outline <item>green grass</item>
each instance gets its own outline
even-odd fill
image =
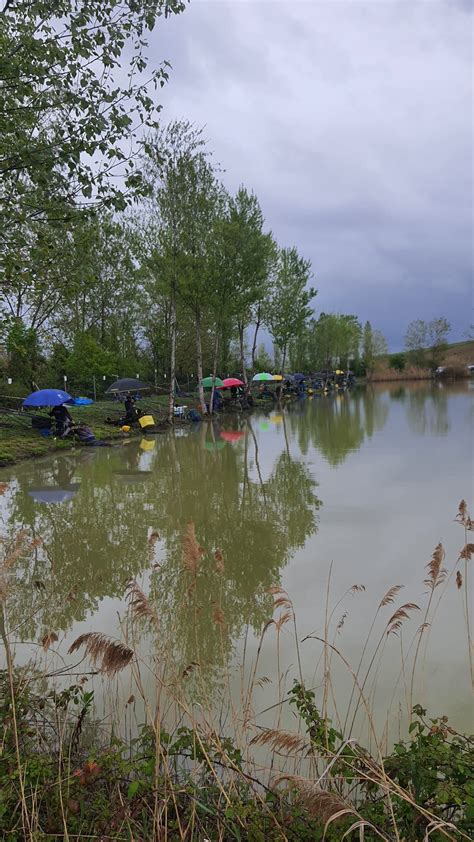
[[[25,459],[47,455],[58,450],[66,450],[76,443],[73,439],[62,441],[53,437],[42,437],[38,431],[30,426],[27,418],[18,420],[16,416],[12,416],[12,426],[0,427],[0,466],[11,464]],[[76,422],[83,422],[92,429],[97,439],[110,441],[121,440],[124,435],[120,429],[104,422],[107,416],[117,420],[124,412],[123,405],[110,401],[99,401],[89,407],[71,407],[70,412]],[[140,409],[149,411],[154,417],[156,423],[160,424],[164,421],[166,416],[165,409],[167,401],[167,396],[154,396],[140,401]],[[137,428],[131,430],[131,435],[141,436],[141,431]],[[2,421],[7,422],[7,415]],[[42,412],[37,414],[47,414]]]

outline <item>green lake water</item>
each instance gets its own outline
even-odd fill
[[[429,705],[433,715],[448,713],[460,728],[470,728],[471,700],[465,624],[464,588],[457,590],[454,578],[465,532],[453,521],[461,498],[473,502],[473,438],[474,383],[465,382],[449,387],[420,383],[359,387],[348,393],[299,401],[281,409],[256,410],[252,415],[225,419],[107,448],[79,449],[0,471],[2,537],[8,540],[21,529],[41,541],[27,557],[20,557],[9,572],[8,623],[19,663],[31,658],[49,673],[79,660],[66,654],[69,643],[82,633],[95,630],[117,636],[126,635],[124,594],[129,580],[136,580],[149,596],[161,624],[157,643],[177,673],[201,671],[209,698],[230,694],[235,708],[243,704],[241,660],[250,666],[257,656],[259,631],[270,618],[280,616],[285,606],[273,613],[274,587],[284,588],[292,602],[299,640],[315,635],[300,645],[301,667],[308,685],[321,686],[322,646],[314,637],[322,637],[327,623],[331,642],[355,668],[379,599],[394,584],[405,586],[394,603],[381,611],[374,633],[374,647],[396,606],[409,601],[421,606],[403,626],[402,634],[385,637],[366,690],[379,723],[407,708],[406,689],[400,675],[400,648],[412,654],[427,598],[425,566],[439,540],[446,549],[445,567],[451,575],[436,591],[434,618],[421,648],[414,701]],[[272,707],[298,674],[293,621],[282,625],[277,648],[275,627],[267,629],[255,673],[254,714]],[[351,682],[340,656],[333,652],[334,690],[343,717]],[[195,532],[198,543],[195,578],[183,562],[186,537]],[[124,672],[113,694],[119,706],[130,692],[130,680]],[[144,660],[152,659],[149,635],[133,642]],[[36,645],[51,630],[60,638],[47,654]],[[108,684],[95,678],[97,693],[106,702]],[[291,725],[288,705],[279,707],[284,722]],[[152,693],[152,683],[144,676],[145,691]],[[200,688],[193,679],[193,692],[197,699]],[[356,584],[366,588],[347,593]]]

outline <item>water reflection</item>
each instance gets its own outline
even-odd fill
[[[417,435],[429,434],[439,436],[445,436],[450,428],[448,413],[448,395],[445,389],[434,387],[430,389],[424,388],[412,389],[408,395],[407,406],[407,419],[411,429]]]
[[[255,421],[248,419],[237,428],[225,430],[205,425],[185,436],[166,435],[155,439],[151,451],[136,443],[93,454],[81,452],[76,456],[62,456],[20,468],[9,492],[8,529],[12,534],[20,524],[42,540],[31,559],[19,560],[10,607],[10,625],[20,625],[19,634],[23,640],[40,638],[45,630],[67,630],[73,621],[82,620],[106,597],[122,597],[127,583],[158,560],[149,585],[160,616],[164,639],[171,640],[180,664],[199,658],[210,664],[230,655],[233,641],[248,623],[257,630],[267,617],[271,599],[265,591],[279,580],[281,571],[298,547],[317,529],[317,512],[320,505],[315,480],[304,465],[291,457],[285,448],[262,467]],[[190,581],[183,560],[183,540],[190,523],[195,527],[197,540],[203,549],[195,582]],[[37,490],[45,488],[61,496],[61,505],[40,505]],[[147,550],[150,530],[160,535],[151,559]],[[75,488],[75,497],[59,490]]]
[[[33,554],[16,560],[9,603],[9,622],[21,640],[39,640],[46,631],[68,631],[74,622],[89,619],[92,628],[96,628],[94,615],[105,598],[121,599],[129,581],[146,573],[145,589],[149,588],[161,622],[160,638],[180,669],[197,660],[203,665],[223,664],[230,659],[234,644],[248,624],[257,631],[270,615],[272,601],[267,588],[278,583],[286,565],[317,531],[323,486],[320,493],[311,452],[324,456],[326,472],[348,463],[344,481],[349,488],[352,476],[349,455],[365,446],[367,453],[365,465],[370,469],[370,438],[384,430],[391,412],[391,422],[384,434],[385,453],[406,453],[409,436],[445,436],[458,416],[447,411],[467,388],[465,384],[455,392],[425,384],[394,384],[356,389],[350,393],[306,400],[264,412],[134,441],[106,450],[81,450],[22,465],[3,474],[0,500],[5,538],[24,527],[35,541]],[[194,576],[185,564],[185,542],[190,529],[195,533],[199,559]],[[386,493],[384,476],[380,476],[380,493]]]
[[[350,393],[346,392],[313,399],[308,406],[302,401],[289,408],[289,423],[293,434],[296,438],[302,453],[306,454],[310,445],[317,449],[332,466],[338,466],[347,458],[348,454],[359,449],[366,438],[371,438],[375,431],[382,430],[387,420],[389,409],[389,405],[385,394],[370,387],[359,388]]]
[[[428,383],[390,384],[357,389],[349,394],[299,401],[289,406],[176,430],[173,434],[147,436],[110,449],[78,450],[0,472],[1,539],[26,529],[34,547],[11,565],[8,624],[16,640],[40,640],[46,632],[63,630],[72,637],[85,630],[118,634],[116,616],[128,583],[135,578],[150,597],[160,620],[158,639],[151,642],[145,633],[136,643],[146,660],[158,648],[181,676],[196,661],[202,668],[189,673],[188,684],[204,682],[207,693],[217,690],[235,651],[250,662],[258,644],[252,634],[271,617],[273,599],[267,589],[281,581],[292,597],[301,637],[324,621],[327,570],[333,559],[332,587],[335,599],[356,581],[367,584],[367,607],[396,581],[406,585],[408,598],[419,603],[424,591],[425,561],[438,538],[438,523],[444,523],[461,496],[468,497],[472,483],[471,388],[468,383],[439,388]],[[351,662],[357,662],[367,631],[366,610],[353,606],[352,623],[343,628]],[[436,646],[455,650],[454,620],[463,617],[448,601],[449,613]],[[263,647],[259,663],[263,674],[274,679],[275,651]],[[290,665],[295,652],[284,644],[290,635],[281,634],[281,653]],[[426,673],[435,680],[440,661],[438,651]],[[314,669],[312,654],[302,653],[305,675]],[[194,561],[185,559],[190,536],[194,539]],[[451,601],[461,596],[450,582]],[[0,563],[6,545],[0,541]]]

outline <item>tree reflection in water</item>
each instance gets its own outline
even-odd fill
[[[384,394],[370,387],[357,388],[350,392],[342,392],[314,398],[309,402],[300,400],[288,408],[289,424],[302,452],[306,454],[310,445],[320,451],[331,466],[340,465],[351,452],[357,451],[365,440],[384,427],[387,420],[389,410],[388,403]]]
[[[272,600],[266,589],[279,581],[283,566],[317,528],[318,500],[315,481],[303,463],[291,457],[286,449],[272,454],[272,467],[263,471],[252,419],[241,423],[243,435],[236,443],[222,442],[217,426],[205,425],[184,435],[170,433],[156,438],[154,449],[140,449],[136,442],[106,451],[81,451],[18,467],[8,490],[6,533],[12,536],[21,528],[43,541],[33,552],[17,559],[8,604],[10,628],[17,627],[17,640],[40,640],[45,632],[68,630],[73,623],[94,613],[104,597],[122,598],[128,582],[152,567],[147,588],[160,617],[160,644],[172,649],[177,668],[196,661],[211,665],[228,660],[234,643],[248,623],[256,630],[270,617]],[[183,541],[189,522],[194,525],[197,540],[203,549],[196,578],[190,577],[183,562]],[[55,504],[38,502],[30,493],[33,488],[75,488],[73,496]],[[155,547],[148,540],[151,530],[160,534]]]

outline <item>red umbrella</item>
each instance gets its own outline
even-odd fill
[[[234,386],[236,387],[245,385],[244,384],[239,378],[230,377],[223,380],[223,384],[224,385],[216,387],[221,389],[224,388],[229,388]]]
[[[234,442],[239,440],[246,435],[241,431],[224,431],[220,433],[220,437],[224,440],[230,442]]]

